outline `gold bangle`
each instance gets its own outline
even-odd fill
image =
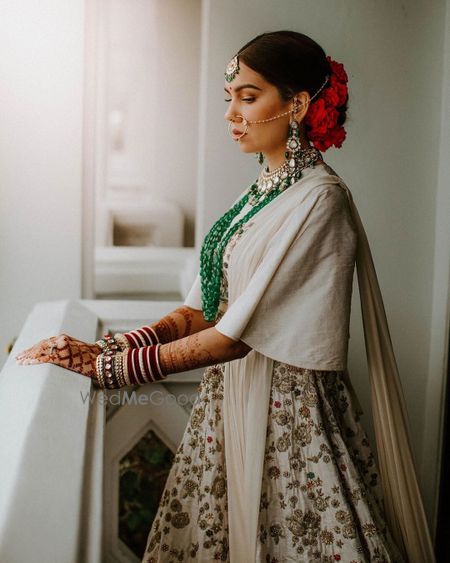
[[[115,355],[109,355],[103,360],[104,362],[105,385],[107,389],[115,389],[116,378],[114,372],[114,361]]]
[[[123,333],[116,333],[114,336],[115,341],[119,347],[119,350],[122,351],[132,348],[128,340],[124,335]]]
[[[103,364],[102,366],[103,360],[103,355],[102,353],[97,356],[96,361],[96,372],[97,376],[96,380],[100,388],[104,389],[105,387],[104,379]]]
[[[120,388],[126,386],[126,383],[124,377],[124,372],[123,368],[124,362],[124,358],[123,353],[121,353],[115,356],[115,370],[118,384]]]

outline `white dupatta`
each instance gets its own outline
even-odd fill
[[[343,181],[324,164],[305,170],[302,179],[290,187],[252,217],[253,225],[241,236],[231,254],[228,271],[228,309],[215,327],[221,333],[248,344],[253,349],[246,357],[225,363],[223,411],[228,504],[230,563],[252,562],[256,560],[259,507],[273,363],[274,359],[309,369],[326,370],[346,370],[353,271],[356,263],[372,398],[372,407],[379,465],[387,521],[397,545],[406,554],[408,563],[434,563],[435,557],[416,476],[409,432],[407,412],[388,328],[383,302],[367,238],[350,191]],[[198,275],[184,304],[201,310],[200,280]]]

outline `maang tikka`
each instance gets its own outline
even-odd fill
[[[225,74],[225,78],[227,82],[231,82],[239,72],[240,69],[238,56],[236,54],[231,60],[228,64],[226,68]]]

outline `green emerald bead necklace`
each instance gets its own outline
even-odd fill
[[[314,167],[316,160],[322,156],[316,148],[312,147],[301,151],[298,157],[287,160],[278,168],[270,172],[267,168],[262,171],[259,177],[248,189],[241,199],[232,206],[212,227],[204,239],[200,254],[200,271],[202,298],[202,309],[205,320],[212,321],[216,319],[220,301],[220,291],[223,272],[223,254],[228,242],[235,232],[261,209],[267,205],[286,189],[299,180],[302,176],[301,170],[306,167]],[[253,207],[243,217],[230,227],[233,220],[248,202]]]

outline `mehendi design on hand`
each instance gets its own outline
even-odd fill
[[[51,362],[76,372],[92,378],[96,375],[95,363],[99,350],[94,346],[65,335],[61,335],[58,339],[53,355],[51,357]]]
[[[31,365],[43,363],[51,363],[92,378],[96,376],[95,362],[97,357],[100,353],[101,349],[98,345],[86,343],[71,337],[65,334],[61,334],[41,341],[34,346],[24,351],[16,356],[18,363],[26,365]]]

